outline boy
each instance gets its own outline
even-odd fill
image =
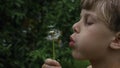
[[[87,59],[91,62],[92,68],[120,68],[120,0],[83,0],[82,2],[82,6],[81,17],[80,21],[74,24],[73,27],[74,33],[69,37],[71,38],[70,47],[71,45],[73,49],[72,54],[74,58],[79,60],[83,59]],[[47,59],[43,65],[42,68],[62,68],[60,64],[56,61],[51,59]]]

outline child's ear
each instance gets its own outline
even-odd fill
[[[116,35],[112,41],[111,40],[110,48],[115,49],[120,49],[120,32],[119,32],[117,33],[116,34]]]

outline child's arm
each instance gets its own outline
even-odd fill
[[[60,63],[55,60],[51,59],[46,59],[44,65],[43,63],[42,68],[62,68],[60,64]]]

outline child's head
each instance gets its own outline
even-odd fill
[[[99,15],[99,17],[112,31],[116,32],[120,31],[120,0],[82,0],[82,9],[91,10],[89,11],[94,11],[98,14],[96,15]]]
[[[73,45],[73,57],[77,59],[88,59],[92,60],[108,58],[112,56],[113,57],[112,55],[117,56],[119,55],[116,55],[120,53],[120,8],[119,10],[120,4],[120,0],[82,0],[82,6],[81,17],[80,21],[79,21],[73,25],[73,28],[74,32],[71,36],[71,40],[70,45]]]

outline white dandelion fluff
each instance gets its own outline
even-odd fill
[[[52,40],[57,40],[61,35],[61,31],[57,29],[52,29],[54,30],[50,30],[48,33],[48,37],[47,35],[46,39],[51,41]]]

